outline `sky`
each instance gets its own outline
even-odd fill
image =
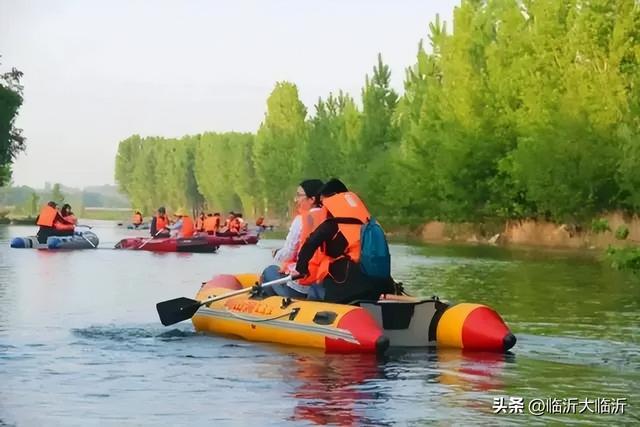
[[[119,142],[131,135],[174,137],[211,131],[256,131],[265,115],[267,98],[277,81],[288,80],[297,85],[301,99],[311,115],[317,98],[342,89],[358,99],[367,73],[371,74],[379,51],[392,70],[392,87],[401,92],[405,68],[415,63],[418,41],[427,38],[429,25],[438,13],[450,29],[453,10],[460,1],[392,0],[255,0],[215,1],[113,0],[101,2],[75,0],[0,0],[0,73],[15,67],[23,72],[24,101],[15,124],[27,138],[27,150],[19,155],[13,167],[13,184],[44,187],[44,182],[57,182],[76,187],[114,183],[115,156]]]

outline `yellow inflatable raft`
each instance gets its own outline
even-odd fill
[[[327,352],[347,353],[354,352],[382,352],[389,346],[412,347],[438,346],[480,351],[503,352],[511,348],[517,341],[499,315],[492,309],[484,305],[467,303],[452,305],[437,299],[418,299],[411,297],[392,295],[378,301],[361,301],[353,305],[344,305],[302,300],[292,300],[279,297],[265,297],[242,294],[202,306],[192,318],[195,329],[202,332],[239,337],[247,340],[278,343],[296,346],[323,349]],[[259,277],[252,274],[236,275],[220,275],[203,284],[195,299],[201,301],[253,285]]]

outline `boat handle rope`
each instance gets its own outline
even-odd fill
[[[292,314],[298,312],[296,311],[298,310],[294,309],[289,312],[268,318],[260,319],[251,318],[234,312],[228,309],[225,309],[226,312],[239,319],[250,322],[254,323],[275,320],[285,317],[289,316]]]

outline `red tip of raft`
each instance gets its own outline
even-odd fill
[[[206,290],[212,288],[222,288],[232,290],[237,290],[242,289],[242,285],[234,275],[224,274],[219,274],[221,275],[216,275],[211,279],[203,284],[200,291]]]
[[[347,313],[341,318],[336,326],[338,329],[350,332],[353,337],[354,342],[340,338],[325,337],[325,351],[331,353],[352,353],[356,352],[375,353],[382,353],[389,347],[389,339],[383,335],[383,332],[371,315],[365,310],[361,308],[355,308]]]
[[[468,350],[499,351],[506,351],[515,345],[515,338],[499,315],[493,310],[485,306],[480,306],[470,312],[463,323],[462,332],[462,336],[463,348]]]
[[[463,303],[452,306],[445,311],[438,323],[437,330],[437,342],[439,346],[466,349],[464,350],[499,352],[507,351],[515,345],[516,339],[502,319],[494,310],[484,305]]]

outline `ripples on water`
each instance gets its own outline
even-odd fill
[[[157,320],[155,302],[179,296],[193,296],[200,283],[215,274],[256,271],[269,262],[269,248],[277,246],[278,241],[262,241],[259,247],[223,248],[219,254],[160,254],[103,250],[60,253],[8,250],[8,238],[29,233],[29,227],[4,227],[0,233],[0,425],[108,425],[326,425],[361,425],[492,424],[579,423],[612,424],[637,422],[640,372],[639,320],[640,294],[636,279],[610,270],[588,257],[573,253],[541,254],[537,252],[474,248],[393,246],[394,274],[412,294],[488,304],[502,314],[519,338],[512,354],[502,355],[435,350],[393,350],[381,358],[364,355],[327,355],[313,351],[195,334],[189,321],[164,329]],[[537,398],[628,397],[626,417],[584,415],[545,417],[493,415],[492,399],[502,396]],[[114,242],[126,233],[103,223],[95,223],[101,240]]]

